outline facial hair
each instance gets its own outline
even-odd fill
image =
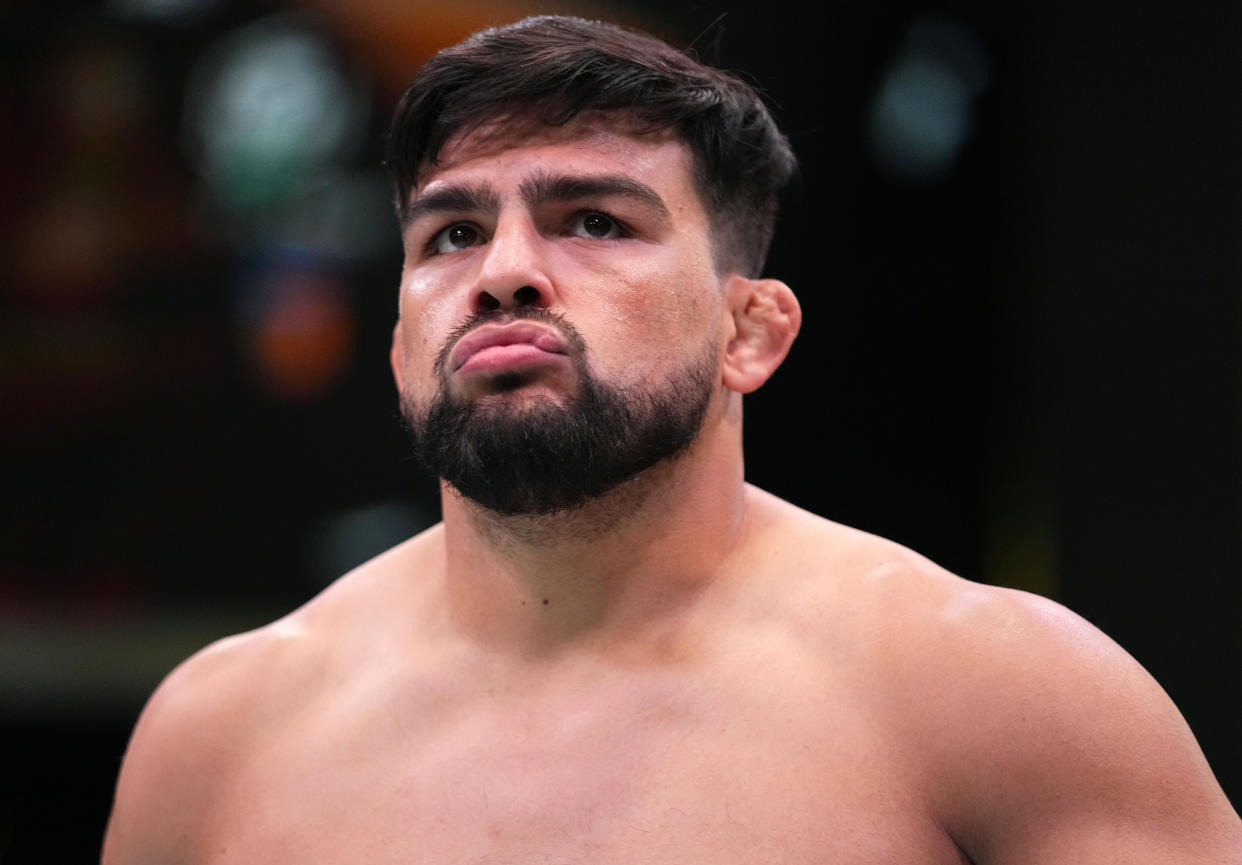
[[[437,390],[429,405],[421,407],[409,392],[401,394],[402,415],[416,456],[428,471],[450,483],[461,495],[496,514],[539,516],[579,508],[660,463],[686,452],[700,431],[712,395],[716,370],[716,346],[712,340],[683,367],[659,381],[624,388],[598,378],[589,367],[584,339],[563,317],[539,308],[523,307],[511,313],[483,310],[454,330],[435,363]],[[547,400],[527,400],[519,405],[501,398],[470,399],[450,393],[445,372],[447,355],[460,336],[482,323],[508,318],[536,320],[557,328],[567,341],[569,359],[578,369],[579,387],[563,404]],[[523,385],[520,375],[498,380],[499,389],[515,389]]]

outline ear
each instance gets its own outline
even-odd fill
[[[404,391],[403,373],[404,367],[404,354],[401,333],[401,322],[399,317],[394,327],[390,352],[390,364],[399,394]]]
[[[762,385],[783,362],[801,326],[801,310],[793,291],[781,281],[772,279],[751,279],[735,274],[729,276],[725,287],[731,322],[726,322],[728,333],[722,365],[723,382],[729,389],[743,394],[752,392]]]

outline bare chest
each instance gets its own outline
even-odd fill
[[[860,706],[830,689],[805,689],[796,679],[767,682],[744,676],[689,687],[668,681],[621,688],[589,687],[551,699],[526,700],[505,696],[462,702],[451,710],[406,717],[399,702],[378,699],[364,711],[327,711],[285,731],[248,756],[209,821],[203,861],[216,865],[248,862],[497,865],[583,863],[798,863],[963,862],[956,848],[926,811],[900,753]]]

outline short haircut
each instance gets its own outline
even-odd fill
[[[755,88],[731,74],[706,65],[655,37],[610,23],[558,16],[539,16],[479,32],[436,55],[421,69],[399,102],[388,133],[386,163],[394,181],[398,213],[403,217],[422,170],[435,162],[448,139],[494,120],[529,118],[546,125],[564,125],[584,111],[617,112],[637,120],[642,130],[672,130],[693,152],[696,184],[713,227],[713,247],[718,271],[760,275],[772,237],[780,194],[797,172],[796,158]]]

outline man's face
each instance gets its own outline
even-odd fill
[[[720,281],[713,263],[708,216],[694,187],[691,157],[685,145],[665,134],[631,135],[616,121],[586,116],[558,129],[493,125],[448,142],[438,163],[425,169],[407,210],[400,322],[394,338],[393,361],[407,422],[424,463],[469,498],[502,513],[545,513],[576,506],[689,446],[720,383],[719,346],[723,320]]]

